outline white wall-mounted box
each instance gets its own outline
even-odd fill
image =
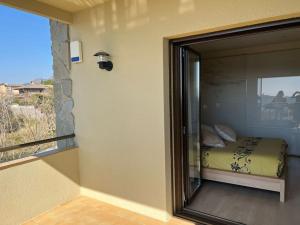
[[[71,62],[74,63],[78,63],[82,62],[82,49],[81,42],[79,41],[74,41],[70,42],[70,48]]]

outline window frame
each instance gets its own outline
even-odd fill
[[[47,137],[40,139],[19,144],[0,147],[0,154],[28,147],[37,146],[53,142],[57,142],[55,147],[42,149],[35,153],[30,153],[24,156],[11,159],[4,161],[0,161],[0,169],[3,165],[10,164],[14,164],[14,161],[24,160],[25,162],[27,158],[43,155],[45,151],[48,154],[54,154],[58,152],[77,147],[75,140],[75,132],[74,116],[72,111],[74,104],[72,93],[71,64],[70,59],[70,29],[68,24],[56,20],[48,19],[49,23],[50,37],[51,49],[53,68],[53,82],[54,108],[56,128],[56,132],[54,137]],[[65,111],[65,116],[68,116],[69,120],[67,121],[68,125],[68,129],[57,129],[58,124],[60,124],[57,117],[60,111],[64,106],[72,101],[72,109]],[[69,94],[65,94],[63,90],[63,82],[70,82]],[[64,66],[62,74],[56,72],[56,67]],[[55,91],[62,93],[61,95],[57,95]],[[57,61],[62,61],[62,64],[58,63]],[[60,51],[56,51],[58,47]],[[23,153],[27,153],[25,149]],[[66,51],[61,51],[62,48]],[[61,142],[65,140],[66,143]],[[68,143],[66,140],[70,140]],[[62,118],[59,119],[63,121]]]

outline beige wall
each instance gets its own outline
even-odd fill
[[[104,3],[92,9],[83,11],[74,15],[74,22],[71,26],[71,40],[80,39],[83,44],[83,63],[72,66],[72,75],[74,90],[76,129],[77,140],[80,147],[80,169],[82,193],[153,217],[165,220],[170,212],[170,173],[168,121],[168,103],[166,99],[168,69],[167,58],[163,38],[188,32],[199,32],[203,30],[232,25],[240,23],[252,24],[248,21],[264,21],[268,17],[284,18],[286,14],[300,15],[300,1],[296,0],[283,1],[279,0],[254,0],[250,1],[234,0],[213,0],[209,1],[199,0],[127,0],[112,0]],[[100,50],[104,50],[112,54],[114,65],[113,71],[107,72],[97,68],[96,59],[93,55]]]
[[[78,149],[73,149],[62,152],[41,158],[24,164],[16,165],[3,169],[3,163],[0,168],[0,225],[15,225],[20,224],[25,221],[60,204],[71,200],[79,194]]]

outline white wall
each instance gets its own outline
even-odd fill
[[[167,47],[164,43],[164,38],[190,32],[202,32],[206,29],[210,31],[260,22],[277,19],[287,18],[286,14],[300,15],[300,2],[296,0],[282,1],[278,0],[266,1],[253,0],[249,1],[243,1],[168,0],[161,1],[149,0],[110,0],[92,9],[82,11],[74,15],[74,22],[71,26],[71,40],[81,40],[83,45],[83,63],[72,66],[72,75],[74,91],[76,134],[80,150],[80,169],[82,193],[99,198],[113,204],[166,221],[171,210],[169,134],[168,89],[168,74]],[[100,50],[104,50],[113,55],[114,71],[108,72],[101,70],[97,67],[97,59],[92,55]]]

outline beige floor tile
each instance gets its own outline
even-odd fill
[[[111,205],[106,204],[90,198],[80,196],[72,201],[61,205],[30,220],[22,225],[192,225],[192,223],[188,223],[178,219],[172,220],[168,223],[164,223],[160,221],[156,220],[131,212]]]
[[[36,225],[38,224],[33,221],[33,220],[29,220],[31,221],[28,221],[22,224],[23,225]]]

